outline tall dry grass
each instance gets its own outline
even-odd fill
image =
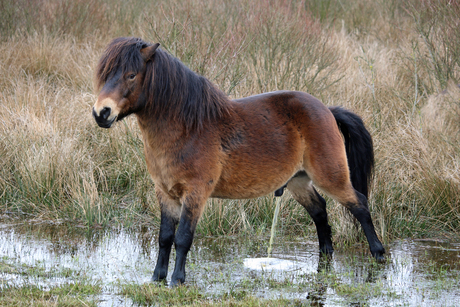
[[[141,140],[135,119],[129,117],[109,131],[97,128],[89,111],[95,99],[92,83],[94,67],[105,45],[114,37],[124,35],[138,36],[161,45],[194,70],[207,77],[234,98],[280,89],[309,91],[328,105],[340,105],[361,114],[373,136],[376,153],[376,167],[370,199],[371,210],[379,234],[385,241],[395,237],[459,235],[460,220],[458,111],[459,98],[455,91],[459,76],[458,52],[460,11],[457,1],[417,0],[388,1],[348,0],[281,0],[155,1],[82,0],[76,1],[0,1],[0,187],[2,216],[8,220],[22,216],[27,219],[78,223],[89,226],[157,222],[158,212],[150,180],[145,168]],[[272,196],[255,200],[210,200],[199,227],[201,234],[262,233],[270,227],[274,206]],[[303,234],[315,231],[306,212],[286,195],[283,201],[280,219],[281,230],[288,234]],[[330,218],[336,241],[344,243],[362,237],[351,219],[338,204],[329,201]]]

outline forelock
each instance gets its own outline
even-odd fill
[[[96,72],[96,83],[99,90],[112,74],[121,69],[123,74],[129,71],[137,71],[143,66],[143,61],[139,50],[151,45],[140,39],[132,37],[122,37],[114,39],[110,42],[100,59],[98,65]]]

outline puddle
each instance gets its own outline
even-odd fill
[[[410,240],[397,241],[386,247],[389,258],[387,263],[379,266],[369,258],[369,253],[365,244],[355,246],[348,251],[336,251],[331,260],[319,259],[317,241],[286,241],[275,243],[271,258],[266,258],[268,240],[243,240],[239,237],[219,237],[215,238],[197,237],[188,258],[187,271],[187,283],[195,285],[211,296],[244,291],[263,298],[280,298],[294,299],[316,306],[397,306],[401,305],[420,306],[460,306],[460,245],[436,241]],[[142,284],[150,281],[157,254],[157,229],[102,231],[71,230],[64,227],[14,227],[0,226],[0,265],[40,267],[46,272],[70,270],[69,277],[64,277],[60,274],[22,274],[0,270],[0,289],[6,285],[38,284],[47,287],[71,281],[75,275],[87,277],[103,286],[103,292],[98,298],[98,306],[131,306],[132,302],[125,297],[117,295],[120,284]],[[170,273],[173,265],[171,260]]]

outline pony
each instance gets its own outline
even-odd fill
[[[131,114],[135,114],[142,135],[147,168],[152,178],[161,213],[158,256],[152,280],[163,281],[167,278],[170,253],[174,242],[176,253],[175,266],[171,277],[170,286],[184,284],[186,256],[192,244],[196,227],[208,198],[250,199],[275,192],[280,195],[286,187],[294,199],[304,207],[312,218],[316,227],[321,255],[333,255],[331,227],[328,223],[325,199],[317,192],[316,187],[347,208],[362,226],[372,255],[378,261],[383,261],[385,250],[376,234],[368,206],[367,197],[374,164],[373,141],[361,118],[354,113],[341,107],[328,107],[310,94],[297,91],[275,91],[233,100],[206,78],[194,72],[159,46],[134,37],[119,37],[110,42],[99,60],[95,74],[95,85],[98,96],[92,110],[93,117],[100,127],[107,128]]]

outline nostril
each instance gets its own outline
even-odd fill
[[[109,107],[104,107],[100,112],[100,116],[103,120],[107,120],[107,119],[109,116],[111,112],[111,108]]]

